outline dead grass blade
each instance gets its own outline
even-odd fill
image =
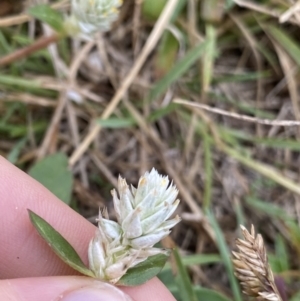
[[[164,9],[156,23],[147,41],[135,63],[128,75],[124,80],[119,88],[116,92],[110,103],[105,110],[101,116],[102,119],[107,119],[114,111],[126,92],[141,69],[149,55],[153,50],[164,31],[171,18],[174,11],[179,0],[173,0],[167,2]],[[102,128],[99,124],[95,124],[88,135],[84,139],[80,145],[76,149],[69,159],[70,166],[74,165],[88,148],[89,146],[94,140]]]
[[[18,25],[25,23],[33,19],[33,17],[25,13],[20,15],[5,17],[0,19],[0,27],[6,27]],[[69,7],[69,1],[67,0],[62,0],[61,2],[55,3],[51,5],[50,6],[55,9],[65,9]]]
[[[288,120],[274,120],[262,119],[254,117],[244,115],[236,113],[230,112],[220,109],[208,106],[208,105],[197,103],[177,98],[172,101],[175,103],[193,107],[211,112],[213,113],[222,115],[250,122],[267,125],[274,126],[295,126],[300,125],[300,121]]]

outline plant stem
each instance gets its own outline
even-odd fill
[[[49,45],[58,41],[61,37],[61,36],[56,33],[55,33],[50,36],[45,37],[45,36],[42,37],[37,40],[32,44],[16,51],[1,58],[0,59],[0,66],[4,66],[13,63],[14,61],[22,59],[37,51],[45,48]]]

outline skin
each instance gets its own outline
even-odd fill
[[[95,226],[90,223],[58,199],[43,186],[0,156],[0,224],[1,228],[0,243],[0,300],[14,300],[18,301],[29,300],[33,301],[40,300],[39,291],[45,301],[51,300],[63,292],[79,286],[90,285],[94,280],[80,276],[60,260],[38,234],[31,224],[26,209],[30,209],[42,217],[66,238],[87,265],[87,251],[89,242],[95,231]],[[165,287],[158,279],[154,278],[145,284],[134,288],[120,288],[136,301],[148,301],[153,300],[176,301]],[[57,277],[68,275],[68,277]],[[33,279],[27,277],[38,277]]]

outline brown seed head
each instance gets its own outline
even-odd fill
[[[244,239],[237,239],[236,244],[240,252],[233,252],[233,262],[236,276],[239,280],[245,294],[255,298],[260,301],[282,301],[275,284],[274,277],[268,262],[267,255],[262,236],[258,233],[255,237],[255,230],[253,224],[251,227],[251,233],[249,233],[245,227],[241,225],[241,228]]]

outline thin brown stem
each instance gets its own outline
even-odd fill
[[[49,45],[58,41],[61,37],[61,36],[55,33],[55,34],[46,37],[44,36],[35,41],[34,43],[30,45],[20,49],[16,51],[1,58],[0,59],[0,66],[4,66],[13,63],[13,62],[24,58],[37,51],[45,48]]]

